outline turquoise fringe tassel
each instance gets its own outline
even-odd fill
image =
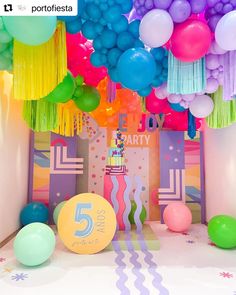
[[[168,67],[169,71],[168,72],[168,76],[167,89],[169,93],[182,94],[187,94],[198,93],[204,91],[206,87],[206,76],[205,61],[205,57],[201,59],[194,62],[182,62],[174,57],[172,53],[169,50]]]

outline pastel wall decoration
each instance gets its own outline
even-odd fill
[[[51,133],[50,159],[50,180],[49,203],[49,209],[51,214],[57,204],[76,195],[76,176],[83,174],[83,158],[77,158],[77,137],[65,137],[58,135],[54,133]],[[52,216],[52,214],[49,215]]]
[[[159,202],[162,213],[166,205],[172,202],[180,201],[185,202],[185,170],[184,147],[184,132],[170,131],[161,131],[160,134],[160,186],[158,190]]]

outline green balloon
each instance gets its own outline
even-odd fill
[[[79,86],[75,89],[74,95],[73,93],[73,98],[74,100],[82,96],[84,92],[84,91],[83,87]]]
[[[55,224],[57,225],[58,219],[60,212],[64,205],[65,205],[66,201],[64,201],[60,203],[55,207],[53,214],[53,219]]]
[[[4,30],[0,30],[0,43],[7,43],[11,42],[13,38],[12,37],[8,32]]]
[[[57,23],[57,16],[36,16],[38,17],[32,16],[5,16],[2,17],[5,27],[9,34],[13,36],[17,40],[25,44],[34,46],[42,44],[48,41],[53,35],[56,29]]]
[[[65,103],[71,99],[72,99],[74,91],[75,91],[75,82],[73,76],[68,72],[66,76],[60,84],[58,84],[56,88],[44,98],[49,102],[56,103]]]
[[[131,224],[135,224],[134,215],[137,208],[136,202],[132,200],[131,203],[131,209],[130,213],[128,217]],[[142,223],[142,225],[145,221],[147,216],[147,212],[145,207],[143,206],[142,205],[142,210],[140,214],[140,219]]]
[[[84,78],[82,76],[78,75],[75,79],[77,86],[82,86],[84,82]]]
[[[32,223],[27,225],[20,230],[17,235],[14,241],[14,253],[17,260],[21,263],[26,266],[36,266],[41,264],[45,262],[52,254],[55,248],[55,235],[52,229],[48,225],[41,223]]]
[[[75,103],[79,109],[85,112],[91,112],[93,111],[99,106],[100,102],[100,95],[96,88],[95,88],[91,86],[81,86],[81,87],[83,90],[83,94],[79,97],[74,99]]]
[[[212,242],[216,244],[218,247],[226,249],[231,249],[236,247],[236,219],[230,216],[224,215],[219,215],[214,217],[209,221],[208,226],[208,233],[210,238]]]

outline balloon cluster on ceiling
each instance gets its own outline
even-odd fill
[[[146,110],[152,113],[165,114],[167,128],[182,130],[199,128],[199,119],[206,118],[210,127],[224,127],[235,121],[231,111],[227,112],[234,103],[236,92],[236,36],[234,32],[236,23],[236,0],[78,0],[79,12],[77,16],[53,17],[4,17],[0,24],[0,69],[11,70],[12,58],[14,62],[13,73],[15,77],[14,93],[22,96],[17,74],[20,67],[29,63],[29,56],[45,56],[49,46],[60,48],[66,45],[67,63],[60,64],[60,60],[64,60],[65,52],[61,49],[56,50],[56,67],[54,75],[51,68],[49,74],[54,86],[40,84],[40,98],[35,93],[35,89],[23,93],[23,99],[46,101],[52,103],[67,103],[71,98],[81,111],[90,112],[105,127],[117,118],[117,114],[123,110],[129,111],[126,104],[121,101],[130,99],[136,112],[141,109],[141,100],[139,109],[136,104],[138,96],[146,97]],[[67,33],[63,35],[63,26],[58,33],[58,25],[62,21]],[[27,80],[28,71],[25,67],[25,85],[35,77]],[[223,107],[217,107],[219,95],[223,101]],[[27,57],[23,55],[22,51],[31,53]],[[14,37],[14,52],[12,52],[12,41]],[[39,55],[39,46],[44,53]],[[60,37],[56,38],[56,32]],[[67,69],[73,74],[67,73]]]

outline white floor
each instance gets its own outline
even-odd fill
[[[57,249],[50,261],[41,267],[33,268],[26,268],[18,264],[14,258],[11,243],[0,249],[0,295],[23,295],[69,295],[74,294],[83,295],[87,294],[116,295],[134,295],[138,294],[143,295],[149,294],[158,295],[236,295],[236,250],[221,250],[209,244],[206,227],[202,225],[193,225],[187,235],[181,234],[175,234],[168,231],[165,226],[157,224],[150,224],[162,243],[160,251],[154,252],[105,252],[90,256],[81,256],[68,252],[59,241]]]

